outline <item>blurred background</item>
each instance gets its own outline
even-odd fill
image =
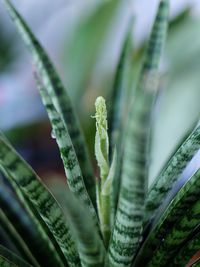
[[[130,18],[134,15],[134,25],[132,34],[133,44],[132,62],[133,68],[130,90],[135,85],[145,43],[148,38],[159,0],[146,1],[136,0],[122,1],[117,10],[108,7],[108,1],[92,0],[67,0],[47,1],[32,0],[26,1],[12,0],[16,7],[26,20],[35,34],[47,51],[55,65],[65,85],[77,111],[90,149],[91,158],[94,159],[93,145],[94,141],[94,121],[91,117],[94,113],[94,101],[98,95],[103,95],[107,100],[111,90],[120,53]],[[177,0],[171,2],[171,11],[169,32],[161,66],[161,75],[160,94],[157,102],[152,137],[152,152],[150,166],[150,184],[170,155],[185,135],[199,120],[200,110],[199,100],[200,96],[200,62],[199,58],[200,52],[200,2],[196,0]],[[63,177],[63,170],[58,151],[54,140],[51,136],[51,128],[37,91],[33,76],[34,67],[31,63],[31,59],[3,6],[0,1],[0,30],[1,34],[0,49],[0,129],[5,132],[17,149],[43,178]]]

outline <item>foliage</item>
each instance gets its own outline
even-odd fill
[[[130,59],[132,52],[131,37],[132,19],[129,25],[121,54],[111,97],[112,108],[107,112],[106,103],[103,97],[98,97],[95,104],[96,112],[93,117],[96,121],[95,154],[101,177],[96,178],[89,157],[80,125],[69,96],[48,56],[21,16],[8,0],[3,1],[21,36],[30,51],[36,69],[35,76],[40,94],[52,127],[52,132],[58,146],[66,175],[66,184],[61,186],[62,197],[54,197],[50,191],[29,165],[22,159],[2,133],[0,133],[0,170],[3,175],[0,181],[0,220],[1,224],[0,233],[1,238],[10,250],[0,245],[0,262],[2,266],[53,266],[67,266],[71,267],[86,266],[126,267],[131,266],[184,266],[199,249],[200,245],[199,219],[200,209],[199,197],[200,174],[199,170],[195,171],[177,191],[170,202],[168,197],[177,185],[180,176],[200,147],[200,126],[195,127],[181,143],[178,148],[165,165],[153,184],[148,189],[149,165],[151,150],[151,138],[153,115],[162,77],[159,71],[159,65],[166,38],[168,23],[169,4],[167,0],[161,0],[143,60],[137,81],[137,86],[132,89],[130,80],[134,73]],[[108,1],[109,9],[116,8],[116,0]],[[104,12],[106,3],[102,5]],[[8,244],[14,244],[11,249]],[[197,261],[194,266],[199,266]]]

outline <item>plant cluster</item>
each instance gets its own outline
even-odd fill
[[[200,186],[200,174],[199,170],[191,176],[174,196],[171,201],[166,204],[167,197],[183,171],[200,147],[200,126],[196,127],[181,144],[164,167],[152,186],[148,189],[148,173],[151,144],[152,117],[159,88],[159,64],[166,38],[168,23],[169,4],[167,0],[161,0],[146,50],[136,89],[127,97],[125,88],[127,73],[130,69],[129,58],[132,52],[131,41],[131,23],[122,50],[112,93],[112,105],[107,115],[106,103],[103,97],[98,97],[95,104],[96,112],[93,117],[96,121],[95,154],[99,170],[99,178],[95,178],[79,122],[67,93],[48,56],[21,16],[12,5],[9,0],[4,0],[5,5],[20,34],[31,53],[36,70],[35,76],[40,94],[52,126],[52,130],[59,149],[67,179],[64,198],[56,200],[51,193],[33,170],[20,156],[11,145],[4,135],[0,132],[0,169],[5,181],[0,183],[0,236],[6,246],[0,245],[0,265],[7,267],[22,266],[74,267],[83,266],[129,267],[185,266],[190,259],[200,249],[200,237],[199,226],[200,204],[199,200]],[[19,256],[5,247],[13,247]],[[194,266],[200,266],[197,260]],[[114,6],[117,1],[110,1]]]

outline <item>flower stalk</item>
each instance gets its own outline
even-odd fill
[[[94,118],[96,119],[96,125],[95,148],[95,154],[96,158],[100,171],[100,178],[97,182],[97,201],[98,213],[100,221],[100,226],[105,245],[107,247],[109,242],[111,229],[110,216],[110,204],[111,200],[110,195],[112,181],[108,182],[110,168],[109,165],[109,143],[107,129],[108,131],[107,118],[107,112],[105,99],[101,96],[96,99],[95,105],[96,111]]]

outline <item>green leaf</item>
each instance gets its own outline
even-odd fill
[[[131,103],[125,136],[121,186],[115,224],[111,239],[109,250],[109,262],[110,266],[130,266],[139,244],[144,214],[144,207],[145,195],[147,190],[148,180],[147,182],[148,170],[147,165],[149,141],[151,121],[151,115],[158,87],[158,67],[166,36],[168,21],[168,14],[169,10],[168,1],[161,1],[159,7],[148,46],[136,93]]]
[[[108,128],[110,143],[110,148],[111,152],[115,146],[118,152],[118,160],[114,177],[113,184],[112,192],[113,204],[112,202],[113,215],[115,215],[116,211],[119,194],[119,190],[120,184],[122,161],[123,141],[124,131],[123,132],[124,126],[124,118],[127,110],[126,99],[127,101],[128,90],[130,86],[129,75],[132,65],[132,52],[133,54],[132,41],[133,19],[131,17],[128,27],[121,53],[115,76],[114,83],[111,93],[110,99],[109,101],[111,104],[109,108],[108,117],[108,123],[109,127]]]
[[[186,265],[193,255],[194,255],[199,251],[200,245],[200,233],[198,230],[198,233],[193,236],[188,240],[178,252],[172,260],[171,259],[170,266],[172,267],[172,266],[176,267],[181,266],[186,266]],[[192,267],[195,266],[199,266],[200,262],[199,260],[196,261],[199,261],[192,265]]]
[[[124,125],[123,120],[127,108],[126,103],[127,95],[129,87],[129,79],[128,75],[130,71],[131,67],[133,52],[132,37],[133,25],[133,21],[134,23],[133,17],[131,17],[123,45],[116,72],[114,80],[114,84],[111,92],[110,101],[110,105],[108,115],[109,121],[108,123],[109,127],[108,129],[111,142],[111,149],[114,149],[115,146],[117,146],[117,151],[120,147],[120,143]]]
[[[9,249],[15,252],[19,251],[17,249],[10,238],[8,233],[7,232],[3,227],[4,226],[0,225],[0,236],[1,244],[8,248]]]
[[[67,69],[67,79],[69,83],[71,90],[70,92],[74,100],[78,103],[85,90],[88,80],[91,73],[102,49],[105,44],[106,39],[108,34],[112,28],[117,12],[122,5],[123,1],[110,0],[108,1],[97,1],[99,2],[89,15],[85,17],[81,17],[80,21],[76,27],[73,31],[71,38],[66,42],[63,55]]]
[[[34,266],[39,267],[41,267],[40,266],[30,250],[27,246],[22,238],[17,232],[15,229],[13,224],[9,221],[4,212],[0,208],[0,221],[1,225],[6,232],[10,238],[10,240],[14,243],[15,247],[21,256],[28,262],[32,263]]]
[[[190,13],[183,18],[178,24],[174,25],[169,31],[166,46],[166,59],[164,63],[165,73],[162,79],[162,85],[163,89],[159,98],[158,107],[158,111],[155,115],[154,128],[152,135],[152,150],[150,170],[150,182],[151,184],[158,175],[172,154],[176,146],[192,126],[197,123],[200,117],[200,107],[199,103],[200,93],[199,87],[200,81],[200,77],[199,73],[200,63],[198,56],[200,52],[200,40],[199,36],[200,20],[199,16],[194,16]],[[184,54],[182,51],[182,46],[189,40],[197,40],[194,42],[191,41]]]
[[[189,236],[199,224],[200,204],[199,198],[200,190],[200,170],[198,170],[185,184],[175,196],[165,211],[152,230],[145,244],[143,249],[141,249],[141,262],[137,263],[142,266],[149,262],[148,266],[164,266],[176,258],[178,250],[186,243]],[[188,251],[179,263],[179,266],[185,266],[189,258],[191,252],[188,248]]]
[[[0,245],[0,266],[5,267],[32,267],[22,259],[9,250],[4,247]]]
[[[68,221],[75,238],[81,261],[81,266],[86,267],[102,267],[104,264],[105,254],[105,250],[103,242],[98,232],[97,231],[96,226],[91,218],[90,214],[83,204],[70,193],[70,191],[67,191],[64,201],[65,201],[65,205],[62,206],[65,215]],[[82,221],[84,217],[84,222]]]
[[[2,167],[0,163],[0,168],[2,173],[3,173],[6,178],[6,182],[8,182],[13,189],[25,209],[27,213],[30,217],[33,224],[34,224],[40,238],[41,242],[40,248],[46,250],[48,255],[50,252],[51,258],[49,257],[50,262],[55,265],[57,266],[61,266],[63,267],[63,261],[65,266],[66,264],[67,266],[67,262],[65,257],[61,250],[61,249],[57,242],[55,238],[44,221],[41,218],[34,205],[30,200],[22,191],[12,178],[10,173],[3,168]],[[5,137],[1,135],[2,139],[6,142],[8,142]],[[45,253],[43,250],[43,254]]]
[[[49,245],[47,246],[46,242],[50,243],[50,240],[44,240],[44,235],[40,232],[35,224],[35,222],[25,210],[21,204],[20,205],[20,200],[15,197],[10,189],[4,184],[0,184],[0,206],[2,210],[0,212],[1,216],[0,217],[1,225],[4,224],[4,229],[7,229],[6,232],[9,233],[10,238],[14,243],[18,250],[23,252],[23,257],[29,257],[32,262],[33,266],[42,266],[46,263],[49,267],[52,266],[64,266],[61,261],[54,257],[55,248],[49,249]]]
[[[98,230],[98,221],[96,213],[92,203],[86,189],[81,171],[71,139],[67,130],[64,126],[62,119],[52,103],[50,97],[42,85],[38,79],[38,86],[40,93],[42,97],[43,103],[45,106],[51,123],[53,128],[53,134],[55,135],[56,139],[60,152],[63,162],[68,184],[71,191],[87,206],[96,225]]]
[[[192,266],[193,267],[199,267],[200,265],[200,260],[197,261],[199,262],[195,262]],[[189,266],[188,265],[188,267],[189,267]]]
[[[1,167],[5,170],[8,175],[7,178],[15,182],[18,187],[23,195],[30,201],[46,224],[58,243],[70,266],[79,266],[79,257],[73,240],[68,227],[67,227],[65,219],[63,217],[62,211],[57,203],[53,197],[45,187],[42,183],[40,179],[31,168],[17,153],[6,141],[4,136],[1,133],[0,138],[0,163]]]
[[[95,187],[93,174],[86,147],[85,142],[78,120],[66,91],[62,84],[62,83],[46,53],[25,22],[12,5],[9,0],[4,0],[4,2],[10,15],[14,22],[20,34],[28,48],[32,56],[33,61],[36,67],[36,70],[43,84],[44,90],[46,90],[52,102],[52,104],[55,108],[59,115],[62,119],[60,123],[62,123],[64,128],[68,131],[73,143],[83,174],[85,184],[89,194],[92,200],[94,205],[96,204],[95,199]]]
[[[147,222],[149,218],[153,216],[158,207],[162,204],[169,191],[170,191],[173,185],[177,180],[184,169],[197,151],[200,147],[200,126],[198,126],[189,136],[183,143],[171,158],[153,184],[148,194],[146,204],[146,215],[145,222]]]

